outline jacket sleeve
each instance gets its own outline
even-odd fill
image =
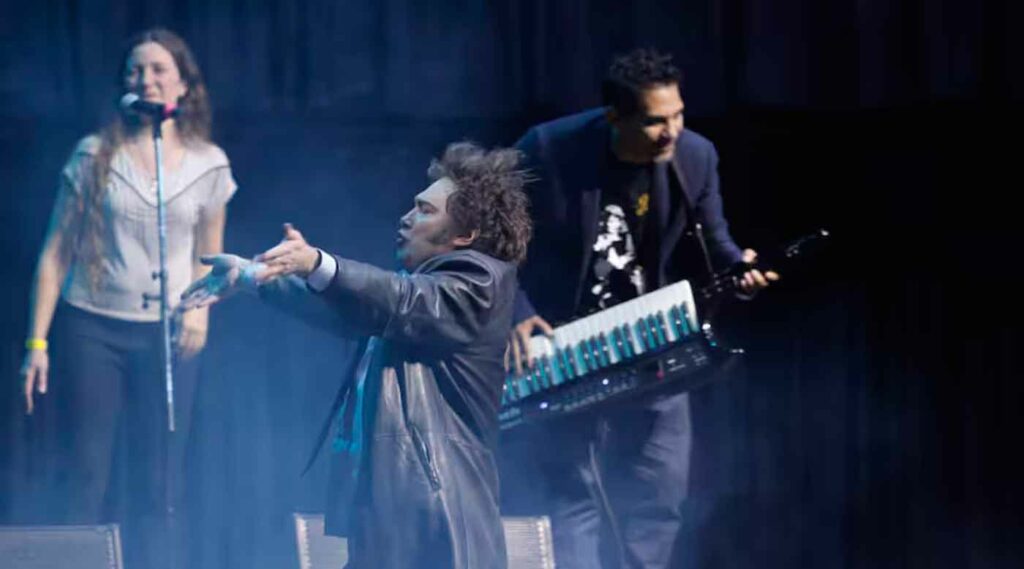
[[[543,235],[543,227],[538,228],[538,224],[543,224],[547,221],[538,217],[546,212],[545,207],[538,207],[538,204],[543,204],[543,194],[550,191],[548,187],[553,181],[545,166],[544,147],[538,128],[531,128],[515,143],[515,148],[523,154],[523,166],[529,171],[530,179],[525,188],[530,202],[531,217],[534,224],[535,238],[531,240],[526,262],[520,272],[520,283],[517,289],[513,313],[513,323],[517,324],[536,315],[536,310],[526,291],[522,280],[533,276],[529,268],[531,259],[542,253],[536,235],[539,228]]]
[[[367,264],[336,257],[338,269],[331,283],[319,296],[343,322],[346,328],[362,334],[379,336],[394,341],[447,347],[465,345],[476,340],[487,324],[493,308],[499,301],[497,276],[484,262],[469,256],[453,256],[440,262],[428,272],[408,274],[385,271]]]
[[[719,268],[730,266],[742,260],[742,252],[729,233],[729,227],[724,215],[720,187],[720,180],[718,170],[718,153],[711,144],[707,158],[707,180],[706,185],[700,193],[696,207],[698,220],[704,224],[704,234],[713,263]]]
[[[311,290],[303,279],[293,275],[273,280],[258,287],[258,296],[265,302],[303,321],[312,326],[340,336],[353,337],[360,335],[360,331],[353,328],[345,318],[321,295]]]
[[[517,286],[516,295],[513,311],[513,324],[517,324],[527,319],[537,315],[537,312],[529,298],[521,286]]]

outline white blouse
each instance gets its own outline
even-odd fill
[[[100,232],[104,247],[98,282],[91,286],[88,265],[73,257],[62,291],[63,300],[86,311],[122,320],[149,322],[159,320],[159,300],[144,303],[144,293],[158,299],[160,282],[152,277],[159,267],[156,188],[146,172],[137,166],[123,145],[112,157],[107,189],[102,204],[105,222]],[[187,143],[179,168],[164,171],[168,253],[168,291],[170,306],[175,306],[191,281],[196,229],[206,211],[215,211],[226,204],[237,189],[226,154],[218,146],[205,142]],[[100,138],[94,135],[81,139],[62,172],[57,207],[72,207],[87,185],[93,182],[93,165],[100,146]]]

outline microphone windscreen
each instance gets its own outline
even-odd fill
[[[122,109],[128,110],[141,98],[135,93],[129,92],[122,96],[120,100],[119,104]]]

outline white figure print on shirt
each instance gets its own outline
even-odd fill
[[[634,289],[633,294],[638,295],[643,294],[644,288],[642,268],[636,263],[636,250],[624,211],[619,205],[609,204],[602,209],[598,235],[593,246],[595,257],[593,264],[593,285],[590,292],[595,296],[597,308],[604,309],[622,300],[621,293],[616,294],[617,288],[628,282]]]

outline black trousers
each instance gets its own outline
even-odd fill
[[[198,376],[198,364],[195,360],[174,362],[176,432],[168,433],[166,390],[161,353],[161,323],[139,323],[104,317],[61,303],[53,324],[50,387],[56,410],[57,467],[52,474],[52,487],[58,498],[53,516],[56,522],[76,524],[120,523],[126,567],[169,568],[169,559],[183,558],[184,459],[190,430],[192,404]]]

